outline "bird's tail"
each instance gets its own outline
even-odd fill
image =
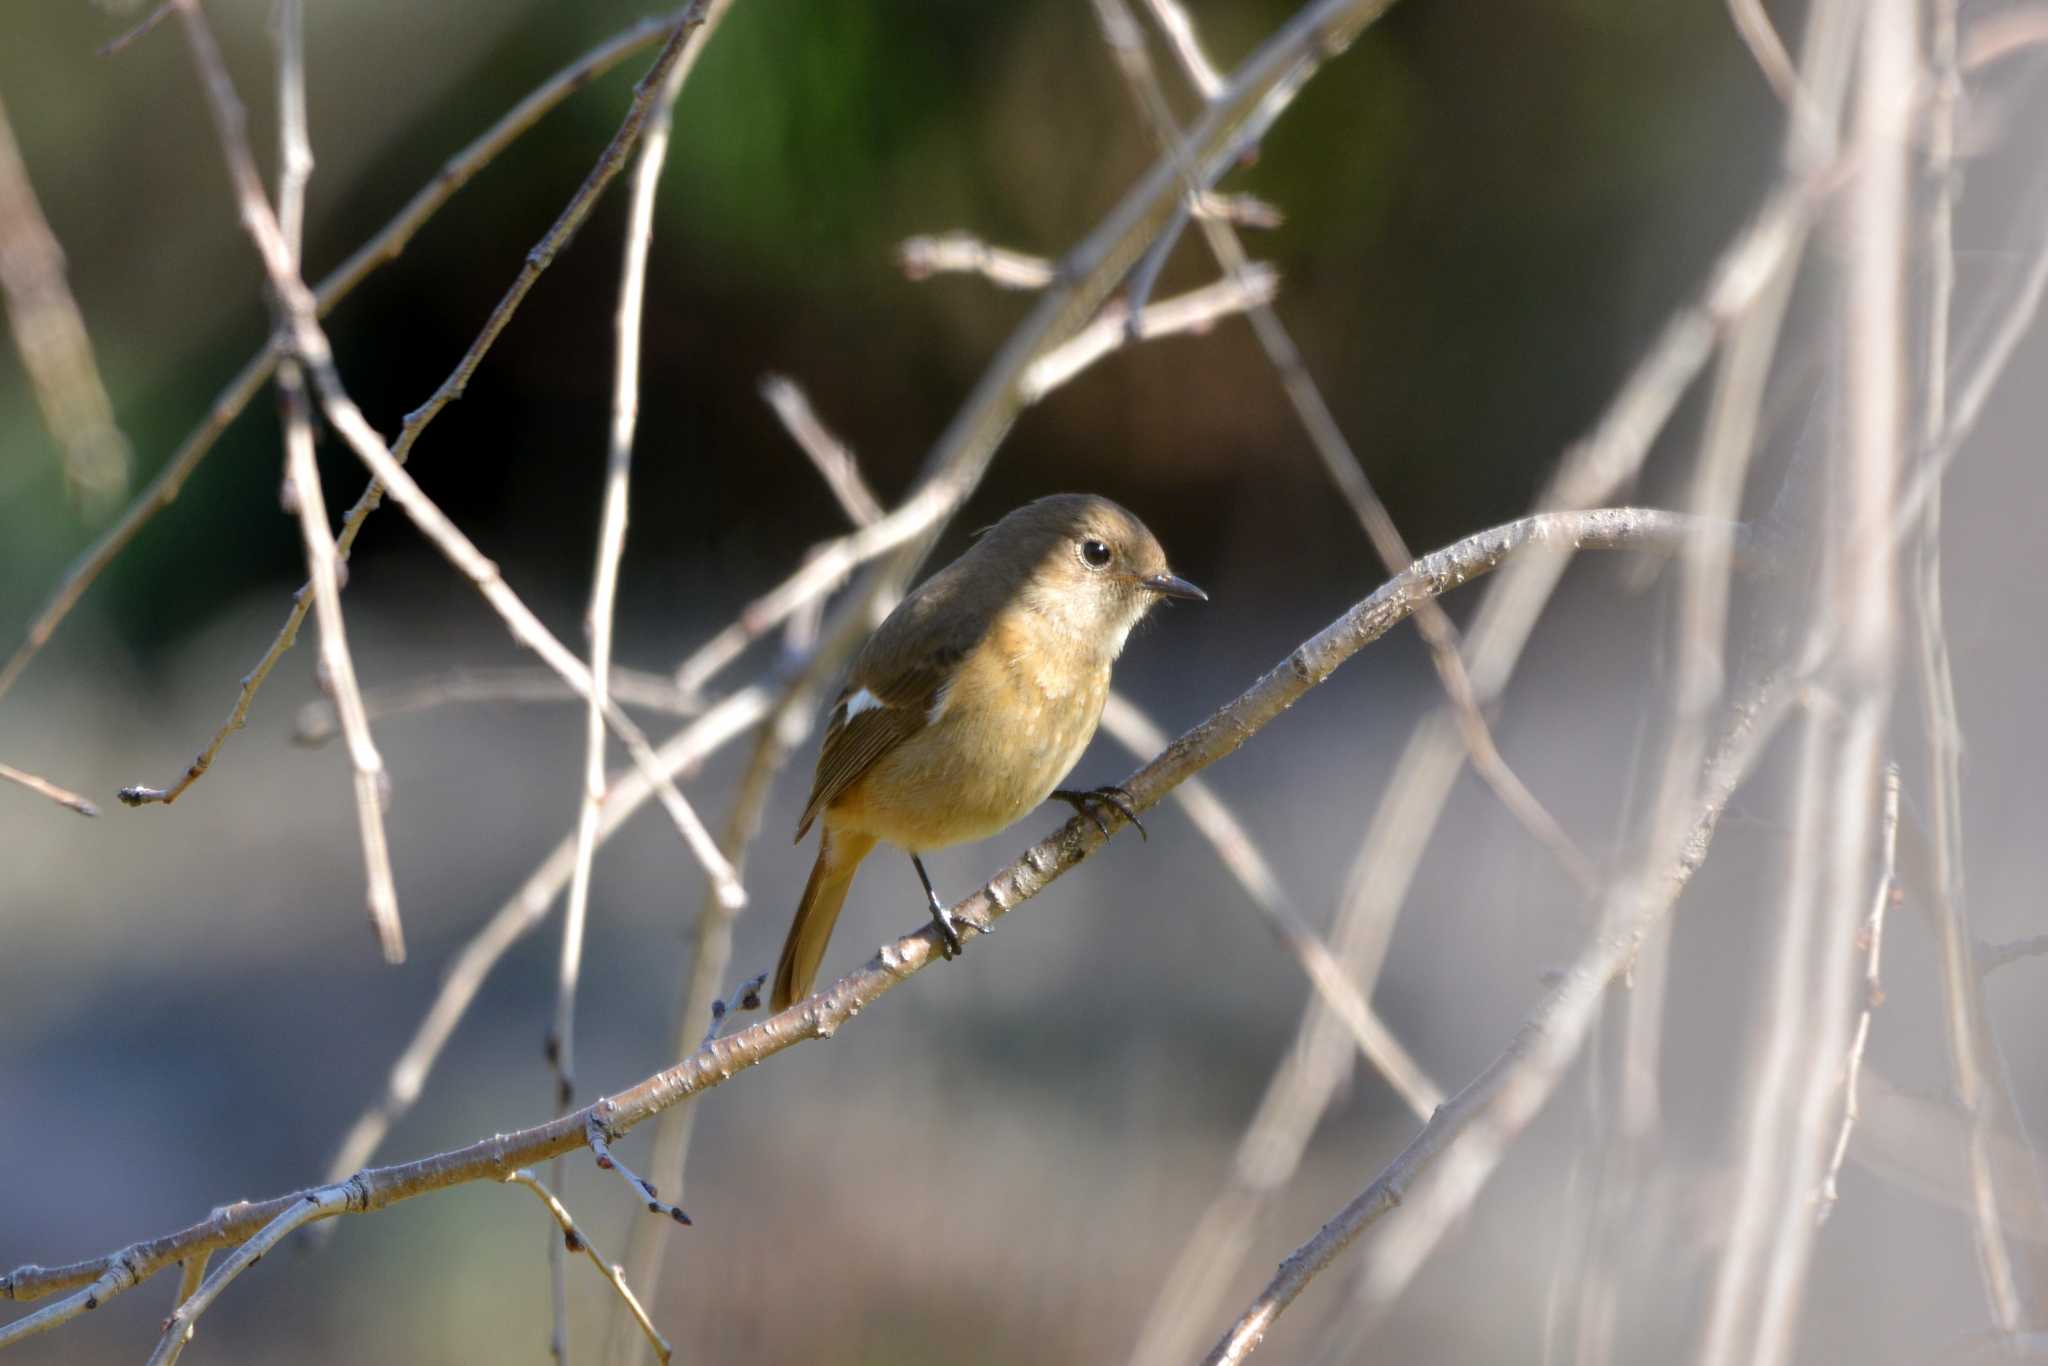
[[[809,993],[858,866],[877,842],[871,835],[834,829],[829,823],[822,829],[819,853],[785,941],[776,970],[771,1001],[772,1009],[778,1012]]]

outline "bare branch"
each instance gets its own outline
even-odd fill
[[[364,853],[369,914],[387,963],[403,963],[405,950],[384,817],[389,790],[389,778],[371,734],[346,635],[341,605],[338,561],[315,455],[314,430],[300,361],[289,354],[278,362],[277,379],[286,450],[285,499],[297,513],[319,620],[323,681],[331,692],[350,755],[360,836]],[[286,258],[292,270],[298,270],[304,214],[304,194],[314,164],[307,129],[302,5],[298,0],[281,0],[277,14],[281,137],[278,221]]]
[[[398,257],[417,230],[486,164],[567,97],[633,54],[670,32],[672,19],[644,19],[577,59],[527,95],[490,128],[445,163],[437,174],[383,227],[315,289],[316,304],[322,316],[379,267]],[[173,502],[206,453],[270,378],[280,354],[276,340],[247,364],[212,402],[205,420],[184,441],[116,523],[74,561],[29,629],[25,639],[0,670],[0,696],[4,696],[94,581],[156,513]],[[239,728],[254,690],[294,639],[307,607],[303,595],[270,651],[245,683],[236,711],[205,755],[208,764],[229,731]],[[360,503],[343,530],[339,553],[344,561],[365,510]],[[577,193],[594,197],[610,179],[594,175]],[[564,226],[560,219],[537,251],[558,240]],[[172,11],[168,1],[152,13],[151,25]],[[622,151],[612,169],[624,163]]]
[[[372,721],[463,703],[557,703],[578,700],[576,692],[552,670],[523,668],[483,669],[462,667],[362,692],[366,714]],[[667,675],[615,666],[610,681],[610,701],[680,718],[698,715],[704,710],[701,699],[684,699]],[[294,720],[293,742],[316,748],[332,741],[339,733],[339,719],[332,700],[324,698],[305,703]]]
[[[357,1188],[351,1182],[306,1192],[292,1199],[207,1276],[197,1290],[181,1301],[166,1321],[157,1345],[147,1366],[173,1366],[196,1330],[196,1321],[227,1286],[296,1229],[312,1221],[349,1211],[357,1197]]]
[[[389,1072],[383,1097],[359,1116],[344,1137],[329,1168],[329,1181],[339,1181],[369,1162],[391,1128],[416,1102],[441,1052],[494,966],[519,939],[537,927],[570,880],[575,862],[577,837],[571,830],[454,957],[431,1006]],[[706,758],[757,723],[773,705],[770,688],[756,684],[726,698],[668,740],[656,751],[659,770],[675,781],[695,770]],[[607,787],[596,839],[599,848],[655,794],[651,778],[631,768],[613,776]]]
[[[1174,796],[1221,861],[1299,964],[1325,1005],[1346,1026],[1360,1051],[1418,1118],[1424,1120],[1444,1101],[1444,1093],[1373,1009],[1340,962],[1305,919],[1246,830],[1214,791],[1198,777],[1177,786]],[[1101,719],[1102,728],[1136,757],[1159,752],[1169,739],[1145,713],[1121,694],[1112,692]]]
[[[50,1269],[28,1264],[0,1277],[0,1299],[26,1300],[111,1278],[126,1287],[202,1250],[233,1245],[310,1198],[331,1190],[351,1193],[332,1213],[370,1212],[430,1191],[479,1180],[497,1180],[518,1169],[586,1145],[593,1118],[612,1139],[649,1118],[809,1038],[825,1038],[937,957],[938,931],[928,925],[887,945],[869,962],[812,997],[703,1049],[674,1066],[576,1113],[413,1162],[361,1171],[340,1185],[224,1209],[208,1220],[85,1262]],[[1547,546],[1677,553],[1696,528],[1687,518],[1651,510],[1622,508],[1576,514],[1531,516],[1476,535],[1425,557],[1360,602],[1122,784],[1142,812],[1200,770],[1234,752],[1350,658],[1412,614],[1417,602],[1483,575],[1514,555]],[[1038,894],[1104,844],[1107,837],[1077,815],[951,909],[970,934]],[[31,1316],[0,1329],[0,1348],[54,1325]],[[609,799],[625,804],[629,774]]]
[[[1463,1181],[1446,1178],[1437,1185],[1465,1187],[1541,1107],[1581,1045],[1608,983],[1625,969],[1644,933],[1668,914],[1705,856],[1727,802],[1774,731],[1781,711],[1768,688],[1736,711],[1702,785],[1703,801],[1694,827],[1657,883],[1617,888],[1609,897],[1636,908],[1622,931],[1598,935],[1525,1020],[1506,1050],[1439,1110],[1410,1144],[1357,1196],[1281,1264],[1278,1273],[1205,1358],[1209,1366],[1242,1362],[1255,1350],[1273,1324],[1315,1276],[1379,1219],[1401,1206],[1413,1182],[1471,1128],[1465,1147],[1483,1150],[1467,1157]],[[1442,1205],[1417,1217],[1441,1217]]]
[[[560,1227],[564,1249],[571,1252],[582,1251],[611,1285],[659,1359],[664,1363],[670,1362],[673,1347],[654,1325],[624,1276],[623,1267],[606,1260],[578,1227],[566,1207],[530,1170],[522,1168],[509,1173],[502,1180],[527,1187],[543,1204]]]
[[[0,762],[0,778],[17,784],[85,816],[96,816],[100,813],[95,803],[39,776]]]
[[[1266,299],[1245,308],[1256,335],[1327,474],[1346,498],[1388,572],[1396,572],[1414,559],[1282,322]],[[1466,739],[1473,766],[1521,825],[1549,851],[1586,896],[1597,896],[1601,880],[1593,864],[1509,766],[1478,706],[1453,625],[1440,606],[1430,601],[1419,610],[1414,620],[1428,647]],[[1095,8],[1108,46],[1154,136],[1181,175],[1191,202],[1198,202],[1207,188],[1182,146],[1181,134],[1150,61],[1136,22],[1124,0],[1095,0]],[[1240,240],[1226,221],[1197,214],[1204,237],[1226,279],[1250,288],[1251,264]]]
[[[1838,1179],[1859,1114],[1858,1095],[1862,1066],[1874,1011],[1884,1000],[1881,973],[1883,933],[1887,910],[1901,896],[1897,870],[1897,840],[1899,823],[1900,779],[1898,765],[1894,761],[1886,769],[1880,835],[1882,869],[1873,902],[1861,933],[1866,942],[1865,995],[1844,1071],[1842,1120],[1817,1200],[1815,1223],[1825,1223],[1839,1200]]]
[[[823,424],[800,387],[792,379],[781,375],[767,375],[760,381],[759,392],[818,471],[854,526],[866,526],[882,516],[882,507],[862,477],[854,453]]]
[[[1004,289],[1033,290],[1044,288],[1057,278],[1057,266],[1051,260],[990,245],[963,231],[936,235],[918,235],[905,240],[898,247],[899,265],[909,279],[919,282],[940,273],[973,273]]]
[[[535,651],[583,697],[591,694],[591,678],[583,663],[554,637],[503,579],[498,570],[419,488],[344,392],[309,292],[296,274],[261,188],[247,141],[242,109],[196,0],[178,1],[236,188],[243,223],[258,251],[292,332],[292,344],[320,392],[329,421],[374,473],[372,494],[388,488],[415,525],[466,576],[502,618],[517,641]],[[683,795],[658,772],[653,751],[631,719],[615,706],[607,708],[607,720],[625,742],[636,766],[655,774],[657,791],[688,848],[730,901],[744,902],[743,889]],[[664,80],[702,24],[701,13],[694,7],[677,20],[671,38],[642,89]],[[171,800],[204,768],[201,763],[174,789],[127,788],[119,795],[130,805]]]

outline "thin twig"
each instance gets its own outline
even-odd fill
[[[0,778],[17,784],[85,816],[97,816],[99,811],[95,803],[86,798],[37,775],[0,762]]]
[[[552,670],[528,668],[483,669],[462,667],[362,692],[366,715],[373,721],[456,704],[503,703],[558,703],[579,700],[575,691]],[[610,701],[674,717],[693,717],[705,710],[701,699],[684,699],[666,674],[614,666],[610,682]],[[341,731],[332,699],[322,698],[304,704],[294,720],[293,743],[316,748],[332,741]]]
[[[541,84],[443,166],[390,221],[320,283],[314,294],[322,316],[379,267],[397,258],[420,227],[485,165],[572,93],[671,31],[673,20],[648,17],[591,50]],[[189,434],[118,521],[74,560],[0,673],[0,696],[4,696],[87,590],[155,514],[173,502],[202,459],[270,377],[281,353],[276,339],[249,361],[215,398],[203,423]],[[233,714],[207,754],[208,762],[229,731],[240,727],[255,688],[294,639],[308,605],[298,597],[291,617],[245,688]],[[338,549],[344,561],[366,509],[360,501],[344,527]],[[565,229],[560,218],[537,250],[551,255]],[[610,178],[595,175],[578,190],[578,198],[597,195]],[[169,0],[154,13],[151,23],[172,11]]]
[[[521,1168],[506,1175],[502,1180],[526,1187],[540,1200],[554,1218],[561,1231],[561,1243],[567,1252],[583,1252],[611,1285],[662,1363],[670,1362],[673,1347],[653,1323],[625,1278],[622,1267],[605,1259],[594,1247],[562,1203],[529,1169]]]
[[[300,362],[296,355],[285,355],[276,370],[286,454],[285,499],[296,510],[318,615],[323,681],[330,692],[348,745],[365,867],[368,911],[386,962],[396,964],[404,961],[405,948],[384,815],[389,796],[389,778],[370,731],[348,644],[341,605],[338,561],[316,460],[313,423]],[[299,267],[306,186],[314,165],[306,123],[306,88],[302,6],[299,0],[280,0],[277,17],[281,143],[277,218],[285,255],[294,273]]]
[[[1866,951],[1863,1002],[1844,1071],[1842,1120],[1817,1200],[1815,1224],[1825,1223],[1839,1200],[1838,1179],[1860,1111],[1858,1098],[1861,1070],[1874,1012],[1884,1001],[1881,972],[1883,933],[1887,910],[1901,896],[1897,870],[1897,841],[1900,813],[1900,774],[1896,761],[1886,768],[1880,838],[1882,866],[1876,893],[1862,931]]]
[[[670,72],[642,139],[639,164],[634,171],[615,324],[616,348],[610,436],[596,565],[587,622],[591,644],[583,778],[578,820],[577,849],[564,922],[555,1018],[547,1049],[558,1081],[557,1108],[568,1109],[574,1093],[574,1018],[597,832],[606,785],[606,724],[618,578],[625,545],[633,449],[639,409],[641,338],[648,261],[652,243],[654,203],[671,136],[673,104],[688,68],[679,65]]]
[[[229,1283],[254,1264],[292,1232],[306,1223],[353,1210],[360,1192],[354,1182],[323,1187],[294,1197],[207,1276],[197,1290],[181,1301],[167,1319],[147,1366],[173,1366],[196,1329],[196,1322]]]
[[[95,55],[103,59],[117,55],[127,47],[154,29],[167,17],[174,7],[173,0],[165,0],[150,11],[143,20],[97,49]]]
[[[1178,0],[1146,0],[1147,6],[1177,55],[1181,67],[1196,91],[1204,101],[1212,99],[1222,86],[1222,79],[1209,59],[1188,15]]]
[[[918,282],[940,273],[973,273],[1004,289],[1037,290],[1052,284],[1059,273],[1056,264],[1048,259],[987,244],[965,231],[914,236],[903,241],[897,249],[898,263],[908,278]]]
[[[655,1184],[636,1173],[610,1151],[608,1121],[612,1112],[607,1103],[601,1100],[586,1116],[586,1141],[600,1170],[614,1172],[643,1203],[648,1212],[663,1216],[677,1224],[688,1226],[693,1222],[680,1206],[661,1199]]]
[[[1532,516],[1477,534],[1422,559],[1351,608],[1122,784],[1139,812],[1150,808],[1180,783],[1234,752],[1365,646],[1383,637],[1412,613],[1417,602],[1483,575],[1515,555],[1567,543],[1582,549],[1627,549],[1672,555],[1696,529],[1683,517],[1646,509],[1618,508],[1578,514]],[[333,1213],[368,1213],[431,1191],[489,1179],[586,1145],[594,1118],[610,1142],[647,1119],[807,1039],[825,1038],[937,958],[940,938],[929,923],[887,945],[873,959],[812,997],[724,1039],[640,1083],[570,1115],[408,1163],[360,1171],[340,1185],[320,1188],[349,1194]],[[26,1265],[0,1277],[0,1299],[27,1300],[99,1282],[127,1287],[200,1250],[232,1245],[309,1198],[305,1193],[226,1208],[200,1223],[80,1263],[50,1268]],[[1087,858],[1107,837],[1077,815],[951,909],[970,934],[1035,896]],[[33,1315],[0,1328],[0,1348],[54,1325]],[[612,794],[622,804],[634,775],[627,775]]]
[[[554,1022],[545,1049],[556,1076],[556,1111],[565,1112],[573,1105],[575,1069],[575,1016],[597,834],[605,791],[606,723],[618,577],[625,544],[633,447],[638,421],[642,329],[648,260],[652,245],[654,204],[672,133],[673,106],[690,67],[679,62],[669,73],[641,141],[640,157],[633,179],[615,324],[616,346],[610,439],[597,559],[587,623],[591,644],[585,761],[573,868],[563,925]],[[550,1246],[549,1267],[557,1314],[553,1341],[556,1358],[567,1366],[566,1278],[559,1250]],[[555,1163],[556,1185],[567,1181],[566,1156]]]
[[[1249,263],[1231,277],[1132,312],[1127,306],[1113,302],[1105,306],[1095,319],[1063,344],[1039,357],[1026,373],[1021,387],[1026,402],[1035,403],[1100,359],[1126,345],[1182,333],[1205,333],[1222,319],[1264,307],[1278,294],[1278,272],[1264,263]]]
[[[787,376],[772,374],[763,377],[758,390],[800,449],[806,454],[855,527],[870,524],[882,515],[881,505],[862,477],[853,451],[823,424],[799,385]]]

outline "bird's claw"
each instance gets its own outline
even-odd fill
[[[1050,794],[1052,798],[1067,802],[1078,813],[1090,819],[1106,839],[1111,833],[1108,824],[1095,804],[1099,803],[1116,809],[1139,833],[1142,839],[1149,840],[1149,835],[1135,808],[1133,795],[1121,785],[1109,785],[1089,790],[1057,789]]]
[[[946,908],[934,900],[931,906],[931,918],[940,935],[940,950],[943,960],[950,961],[964,952],[964,943],[959,930],[960,921]]]

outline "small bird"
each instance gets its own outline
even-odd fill
[[[1050,798],[1064,800],[1108,829],[1093,802],[1113,806],[1138,823],[1123,789],[1058,789],[1093,737],[1108,695],[1112,666],[1133,627],[1160,598],[1207,601],[1206,593],[1170,571],[1158,540],[1133,514],[1104,497],[1061,493],[1026,504],[986,530],[969,550],[907,595],[863,646],[831,711],[809,798],[795,834],[799,843],[815,821],[823,826],[817,858],[780,955],[771,999],[775,1011],[808,994],[856,870],[879,840],[910,853],[949,959],[962,947],[957,926],[933,888],[920,854],[992,835]]]

